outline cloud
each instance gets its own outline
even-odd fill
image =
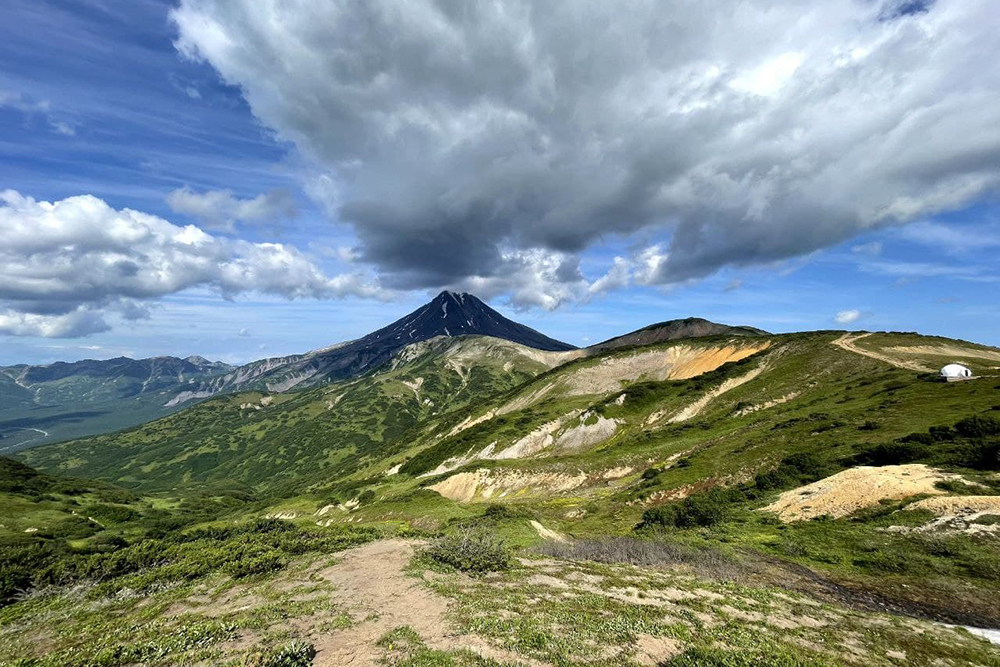
[[[525,251],[505,251],[500,258],[508,270],[496,275],[483,274],[469,276],[449,286],[459,291],[471,292],[487,300],[506,294],[511,305],[518,310],[537,308],[553,310],[564,304],[586,298],[591,286],[580,271],[578,258],[571,255],[539,249]]]
[[[74,126],[65,120],[58,119],[51,111],[51,105],[48,100],[32,101],[21,94],[9,91],[0,90],[0,108],[12,109],[20,112],[29,118],[40,115],[45,121],[53,132],[68,137],[75,136],[76,130]]]
[[[167,197],[167,203],[174,212],[192,217],[205,229],[213,231],[233,232],[237,222],[258,226],[270,225],[285,219],[294,218],[297,214],[297,208],[291,193],[283,189],[276,189],[249,199],[239,199],[229,190],[211,190],[197,193],[185,187],[172,191]]]
[[[82,195],[53,202],[37,201],[10,189],[0,193],[0,334],[73,337],[105,331],[112,327],[108,317],[129,321],[149,317],[148,301],[194,287],[211,287],[229,299],[250,291],[288,298],[340,298],[350,296],[385,299],[387,292],[363,272],[328,276],[294,247],[275,243],[256,243],[214,237],[194,225],[178,226],[156,216],[128,209],[116,210],[97,197]]]
[[[742,288],[744,283],[742,279],[732,279],[724,288],[724,292],[732,292],[738,290]]]
[[[844,310],[838,312],[834,317],[835,321],[840,324],[849,324],[858,320],[861,316],[861,311],[854,309]]]
[[[0,310],[0,334],[19,336],[37,336],[55,338],[74,338],[107,331],[111,328],[102,314],[93,310],[87,306],[80,306],[67,313],[61,314],[38,314],[19,312],[13,309]]]
[[[407,288],[444,286],[471,279],[503,280],[527,253],[577,255],[610,234],[655,240],[636,281],[667,285],[708,275],[722,267],[763,264],[813,252],[879,226],[898,224],[965,206],[1000,188],[1000,70],[982,65],[1000,60],[1000,17],[991,0],[885,1],[838,0],[784,7],[767,0],[669,4],[635,0],[618,3],[506,0],[486,3],[270,0],[182,0],[172,14],[180,53],[210,63],[230,85],[239,86],[257,118],[297,148],[311,168],[305,189],[355,230],[362,260],[375,264],[390,285]]]
[[[247,328],[242,328],[237,332],[237,336],[240,337],[246,338],[251,337],[251,333],[249,332]]]
[[[899,235],[906,240],[937,249],[948,254],[961,254],[978,251],[1000,248],[1000,230],[995,226],[989,226],[983,225],[954,227],[927,221],[921,221],[899,230]]]
[[[883,248],[883,244],[878,241],[874,241],[868,243],[851,246],[851,251],[856,254],[864,255],[874,257],[881,255]]]
[[[589,286],[588,290],[590,294],[597,294],[622,289],[627,287],[631,274],[630,264],[624,257],[615,257],[613,264],[607,273]]]

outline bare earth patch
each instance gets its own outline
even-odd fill
[[[487,500],[525,493],[546,495],[574,490],[586,485],[597,483],[606,484],[610,481],[626,476],[633,471],[628,467],[619,467],[590,473],[582,471],[572,474],[560,472],[525,472],[514,470],[494,470],[482,468],[472,472],[463,472],[452,475],[428,487],[446,498],[460,502],[471,502],[475,500]]]
[[[668,348],[637,352],[627,356],[612,356],[594,365],[581,368],[567,378],[567,395],[579,395],[609,393],[622,390],[626,383],[644,379],[649,380],[688,379],[716,369],[728,362],[737,361],[768,348],[770,342],[753,344],[735,343],[719,347],[704,347],[684,345],[676,345]]]
[[[930,498],[919,501],[908,506],[907,509],[925,509],[940,515],[982,512],[1000,514],[1000,496],[947,496],[949,497]]]
[[[491,646],[483,638],[457,633],[447,621],[448,600],[427,589],[418,579],[406,576],[403,571],[413,555],[417,543],[409,540],[391,539],[371,543],[342,552],[342,561],[320,572],[320,576],[337,587],[332,597],[351,615],[354,622],[351,627],[310,638],[317,650],[314,667],[339,667],[343,666],[374,667],[380,665],[381,651],[376,644],[380,637],[394,629],[405,626],[412,628],[430,648],[454,650],[465,649],[495,660],[512,661],[511,654]]]
[[[776,512],[783,521],[794,521],[808,519],[826,515],[836,518],[843,517],[865,508],[877,505],[880,501],[888,499],[896,500],[920,494],[943,494],[935,486],[936,482],[954,479],[959,476],[942,472],[922,464],[909,464],[877,467],[860,466],[846,470],[808,485],[782,493],[776,501],[762,510]]]
[[[679,423],[695,417],[708,406],[710,402],[719,396],[756,378],[765,370],[767,366],[761,365],[745,374],[734,378],[727,379],[717,387],[709,391],[701,397],[669,418],[668,423]],[[657,421],[659,417],[654,414],[648,423]]]

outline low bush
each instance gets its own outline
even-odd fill
[[[957,422],[952,426],[933,426],[925,432],[912,433],[892,442],[869,446],[848,459],[848,465],[896,465],[917,462],[924,462],[934,465],[949,465],[966,467],[978,470],[1000,470],[1000,419],[989,416],[971,416]]]
[[[256,549],[244,550],[226,562],[222,570],[234,578],[242,578],[279,571],[286,566],[287,561],[281,552],[275,549],[264,548],[266,549]]]
[[[487,506],[481,516],[482,521],[497,522],[505,520],[517,520],[534,518],[534,514],[529,511],[526,507],[518,506],[504,505],[495,503]]]
[[[641,529],[656,528],[675,528],[710,527],[716,525],[724,519],[726,514],[726,504],[728,499],[725,493],[714,491],[690,496],[679,502],[649,509],[644,512],[640,524],[636,527]]]
[[[277,649],[266,649],[254,652],[244,657],[239,667],[308,667],[313,664],[313,659],[317,652],[312,644],[299,640],[295,640],[290,643]]]
[[[692,648],[662,664],[663,667],[831,667],[835,664],[822,659],[801,657],[784,649],[756,649],[733,651],[720,648],[699,648]]]
[[[875,445],[860,452],[851,459],[852,465],[867,465],[876,466],[897,465],[909,463],[919,460],[927,456],[928,452],[928,445],[920,442],[909,440]]]
[[[514,560],[512,551],[501,537],[489,530],[472,528],[461,530],[437,539],[427,549],[427,555],[435,561],[455,568],[461,571],[473,574],[482,574],[490,572],[508,570],[513,566]]]
[[[167,582],[189,581],[216,571],[223,571],[236,578],[266,574],[283,568],[292,556],[312,552],[331,552],[376,539],[380,532],[375,528],[359,526],[343,526],[320,529],[299,527],[289,522],[273,519],[258,519],[241,525],[204,529],[183,533],[173,533],[162,539],[147,539],[128,545],[123,541],[109,540],[96,549],[76,550],[59,543],[41,542],[0,546],[0,605],[8,603],[21,591],[48,586],[68,585],[87,580],[99,584],[98,593],[125,585],[139,591]],[[126,576],[128,581],[113,581]]]

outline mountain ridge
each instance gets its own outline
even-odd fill
[[[769,332],[751,326],[721,324],[699,317],[680,318],[652,324],[622,335],[614,337],[588,347],[587,350],[596,352],[634,345],[644,345],[671,340],[719,335],[767,336]]]
[[[362,337],[321,347],[304,353],[267,358],[232,367],[194,354],[186,357],[160,356],[137,360],[126,357],[35,365],[21,364],[0,368],[0,437],[4,438],[3,452],[62,439],[94,435],[126,428],[163,416],[201,400],[220,395],[248,391],[279,393],[312,388],[371,373],[391,362],[408,345],[441,337],[485,336],[508,341],[546,353],[574,352],[585,356],[620,347],[703,335],[762,335],[762,330],[718,324],[697,317],[658,323],[582,349],[550,337],[506,317],[470,293],[444,291],[410,313]]]
[[[171,406],[221,393],[254,389],[282,392],[297,388],[306,388],[358,375],[374,369],[391,359],[393,355],[407,345],[440,336],[483,335],[507,340],[536,349],[552,351],[568,351],[576,348],[507,318],[471,294],[442,291],[431,301],[401,318],[360,338],[317,349],[303,354],[260,360],[238,367],[226,375],[185,389],[171,401]]]

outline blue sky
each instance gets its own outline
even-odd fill
[[[581,85],[558,68],[538,79],[562,91],[558,102],[519,101],[527,93],[503,75],[534,63],[531,57],[508,62],[469,51],[473,77],[427,58],[424,68],[392,67],[404,83],[348,99],[364,66],[401,56],[390,50],[326,64],[322,44],[336,45],[358,17],[325,15],[287,22],[278,38],[256,12],[265,3],[131,2],[7,0],[0,31],[0,188],[19,194],[0,219],[0,232],[16,240],[3,259],[13,288],[0,297],[0,364],[117,356],[201,355],[233,362],[302,351],[356,337],[407,313],[444,287],[475,291],[507,315],[575,345],[594,342],[661,320],[694,315],[778,332],[830,328],[912,330],[1000,345],[998,153],[996,76],[986,74],[955,90],[940,87],[952,70],[997,48],[970,32],[959,48],[940,35],[984,22],[974,1],[961,10],[944,1],[915,16],[872,19],[870,45],[853,45],[852,57],[871,60],[887,41],[918,29],[926,36],[938,75],[918,55],[889,52],[871,68],[896,67],[910,84],[895,96],[926,110],[948,100],[955,106],[932,125],[907,136],[907,127],[928,117],[875,100],[869,116],[885,118],[883,141],[867,128],[852,134],[851,117],[797,134],[767,126],[770,118],[837,120],[817,113],[846,100],[803,97],[800,78],[813,90],[842,71],[791,41],[784,54],[711,52],[724,73],[644,82],[626,97],[648,117],[656,111],[674,119],[683,94],[709,95],[709,77],[727,76],[723,93],[759,103],[749,117],[781,150],[761,155],[757,138],[742,163],[719,166],[727,181],[704,175],[719,160],[676,143],[695,126],[656,122],[640,137],[632,137],[633,110],[564,137],[553,117]],[[52,222],[44,205],[85,195],[101,206],[85,232],[77,211],[57,224],[75,229],[73,254],[97,228],[136,223],[126,209],[168,220],[167,237],[192,224],[213,239],[197,259],[225,256],[242,272],[219,274],[158,245],[101,249],[140,276],[145,258],[159,263],[157,284],[92,279],[95,257],[68,256],[65,236],[42,248],[30,231]],[[651,162],[655,196],[604,185]],[[465,148],[399,124],[416,110],[423,112],[417,127],[449,128]],[[555,40],[544,42],[546,17],[529,20],[549,63],[563,52]],[[732,155],[744,150],[727,118],[698,117],[721,124],[731,142],[712,149]],[[622,91],[623,73],[610,71],[608,82],[593,84],[611,100]],[[782,167],[815,158],[828,162],[782,179]],[[93,289],[38,290],[48,280],[95,284]],[[846,2],[839,13],[814,20],[856,22],[858,8]],[[530,137],[502,124],[515,116],[532,120]],[[593,163],[578,143],[602,131]],[[466,41],[487,40],[476,24],[462,25]],[[294,266],[284,281],[261,275],[276,266]],[[295,59],[315,47],[316,73]],[[607,111],[576,102],[572,117]],[[638,100],[660,83],[666,92],[651,103]],[[55,257],[72,269],[45,275]],[[280,50],[300,30],[295,54]],[[670,67],[688,72],[693,61],[670,61]],[[736,57],[762,63],[740,70]],[[410,16],[400,30],[423,23]],[[646,152],[660,138],[665,149]]]

